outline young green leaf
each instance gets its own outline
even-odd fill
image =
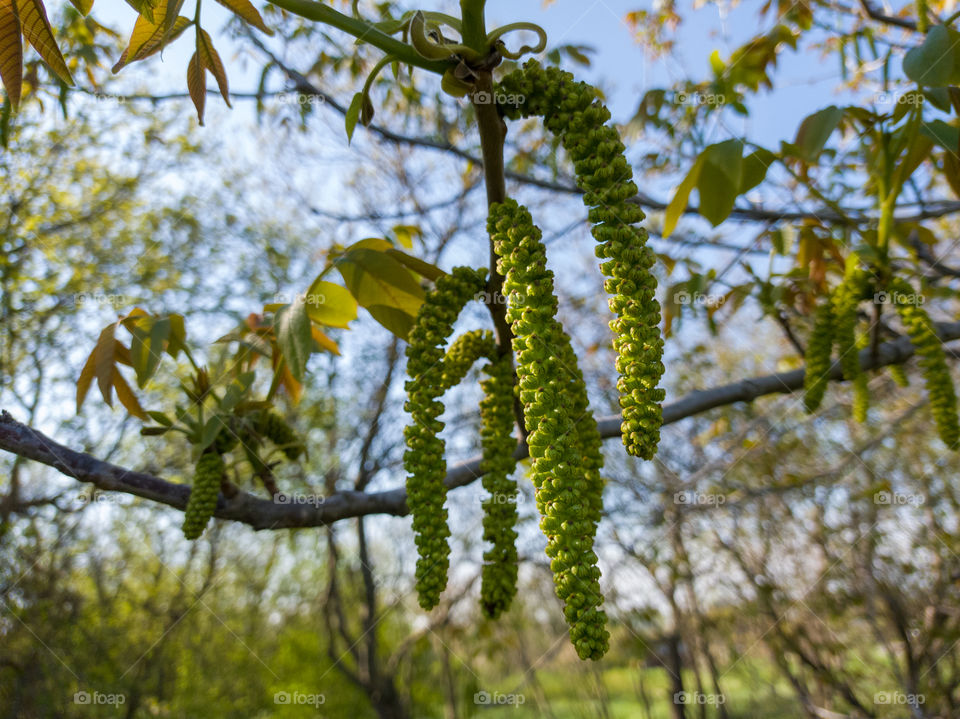
[[[742,142],[734,139],[709,146],[702,153],[703,162],[697,182],[700,214],[707,219],[715,226],[727,218],[733,208],[735,200],[740,191],[742,174]]]
[[[814,162],[822,150],[843,117],[843,110],[835,106],[829,106],[805,118],[799,128],[794,143],[797,154],[803,160],[807,162]]]
[[[302,380],[305,370],[307,361],[312,350],[313,339],[310,320],[307,311],[307,306],[303,297],[298,297],[289,305],[277,312],[275,323],[275,329],[278,346],[292,375],[298,382]]]
[[[351,141],[356,125],[359,120],[364,101],[364,97],[362,93],[358,92],[354,96],[345,114],[345,127],[349,143]]]
[[[671,235],[688,204],[689,196],[698,181],[703,164],[703,155],[701,154],[694,163],[686,176],[677,189],[667,207],[665,213],[663,232],[662,236],[666,238]]]

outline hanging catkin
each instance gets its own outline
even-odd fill
[[[956,395],[942,343],[927,313],[922,306],[919,296],[907,282],[901,279],[894,279],[890,286],[897,311],[915,349],[928,393],[932,413],[941,439],[950,449],[956,449],[960,436],[960,423],[958,419]]]
[[[657,282],[651,271],[656,256],[646,243],[647,233],[635,224],[645,218],[639,206],[628,201],[638,190],[632,179],[632,170],[624,155],[624,147],[616,130],[606,124],[611,117],[592,86],[575,80],[571,74],[555,68],[543,68],[532,59],[522,68],[506,76],[500,84],[500,94],[517,99],[518,104],[503,108],[508,117],[541,116],[548,130],[558,137],[573,162],[578,186],[584,191],[583,200],[589,211],[592,233],[598,243],[595,254],[602,259],[601,270],[606,277],[605,290],[611,295],[610,308],[617,316],[610,324],[614,336],[622,413],[622,439],[629,453],[651,459],[659,442],[664,392],[658,385],[664,370],[662,362],[663,343],[659,328],[661,308],[655,297]]]
[[[224,469],[224,464],[221,456],[214,451],[206,451],[200,457],[195,467],[194,480],[185,513],[182,528],[185,537],[190,540],[195,540],[201,536],[216,508],[217,501]]]
[[[408,379],[406,386],[408,398],[405,406],[413,420],[405,429],[406,448],[404,463],[407,474],[407,501],[411,513],[418,553],[416,580],[419,603],[426,610],[437,605],[441,593],[446,586],[449,558],[447,511],[444,505],[446,497],[444,443],[439,434],[443,427],[440,417],[445,409],[439,398],[443,395],[444,346],[453,329],[453,325],[467,302],[484,288],[486,271],[457,266],[450,274],[441,276],[422,304],[409,335],[409,343],[406,350]]]
[[[491,206],[487,225],[497,256],[509,304],[507,318],[513,330],[520,396],[527,430],[534,486],[558,596],[563,602],[572,641],[580,657],[597,659],[606,652],[609,639],[599,583],[600,573],[593,547],[601,499],[598,495],[602,487],[586,472],[582,444],[593,444],[588,433],[578,432],[574,410],[581,400],[571,386],[582,382],[573,366],[566,366],[562,360],[576,360],[564,350],[568,340],[556,318],[557,300],[553,291],[553,275],[546,267],[546,257],[540,234],[526,209],[511,200]]]
[[[483,369],[488,377],[482,383],[484,397],[480,404],[483,457],[481,467],[483,488],[489,493],[483,504],[483,539],[492,545],[485,553],[481,579],[481,606],[486,616],[496,618],[509,608],[516,591],[518,569],[517,564],[517,484],[511,477],[517,463],[513,455],[515,449],[513,404],[514,398],[513,364],[509,353],[491,360]]]

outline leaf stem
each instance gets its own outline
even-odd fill
[[[462,24],[461,36],[464,44],[470,47],[482,56],[486,55],[489,50],[485,25],[485,0],[461,0],[460,4],[461,8]]]
[[[270,0],[274,5],[300,17],[332,26],[395,57],[402,63],[412,65],[441,75],[449,65],[446,61],[429,60],[422,57],[409,45],[381,31],[366,21],[343,14],[324,4],[315,0]]]

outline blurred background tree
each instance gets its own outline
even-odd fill
[[[197,544],[182,540],[177,510],[121,493],[102,492],[16,455],[4,455],[0,490],[0,710],[3,716],[249,716],[856,717],[953,717],[960,702],[956,456],[937,438],[917,360],[905,362],[907,388],[883,371],[869,374],[870,409],[864,423],[852,420],[849,383],[832,384],[823,407],[807,415],[792,371],[802,367],[814,309],[839,282],[851,252],[869,256],[888,217],[886,265],[921,291],[935,321],[956,317],[957,114],[953,75],[928,79],[942,57],[932,27],[953,25],[951,4],[769,3],[763,7],[709,3],[695,10],[667,2],[648,8],[597,6],[585,11],[559,2],[520,19],[508,4],[488,6],[500,20],[542,19],[552,38],[546,61],[576,69],[604,88],[625,136],[656,250],[667,334],[667,404],[732,384],[740,392],[667,425],[656,460],[637,463],[608,441],[605,508],[598,546],[613,637],[610,655],[594,665],[581,664],[569,644],[537,525],[532,486],[520,480],[520,593],[500,622],[485,621],[475,605],[481,561],[479,487],[468,482],[449,499],[455,558],[442,606],[424,615],[413,598],[413,545],[408,519],[363,511],[326,526],[255,533],[241,524],[218,520]],[[230,367],[233,345],[215,342],[265,305],[303,291],[330,257],[363,237],[383,238],[439,267],[487,264],[479,145],[470,104],[452,99],[424,72],[398,85],[387,72],[373,84],[375,123],[345,139],[342,118],[375,60],[326,27],[265,6],[270,38],[219,13],[214,37],[231,76],[233,112],[208,100],[205,131],[195,125],[180,78],[188,57],[176,46],[111,78],[108,72],[129,38],[130,15],[104,7],[98,22],[51,3],[51,17],[76,86],[69,88],[29,53],[20,113],[4,112],[0,407],[68,447],[177,483],[189,482],[192,462],[175,439],[138,436],[136,420],[91,401],[74,417],[74,384],[103,323],[140,305],[155,314],[182,313],[211,368]],[[309,459],[276,470],[278,489],[321,510],[330,498],[392,491],[402,477],[403,344],[363,313],[347,331],[332,332],[342,357],[318,353],[303,378],[301,402],[277,404],[309,447]],[[534,123],[520,123],[508,135],[508,189],[542,220],[561,301],[598,415],[619,411],[605,297],[599,278],[580,269],[595,262],[582,207],[562,149]],[[474,457],[479,393],[470,382],[449,399],[445,435],[452,459]],[[904,330],[882,299],[862,306],[867,345],[898,343]],[[162,368],[140,400],[151,408],[173,403],[181,363]],[[363,11],[393,17],[414,6],[379,2]],[[642,53],[662,71],[634,76]],[[902,184],[890,200],[889,174],[899,166]],[[257,485],[237,469],[232,482],[253,492]],[[915,47],[933,54],[903,65]],[[606,48],[597,27],[620,39]]]

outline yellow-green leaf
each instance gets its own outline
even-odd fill
[[[317,278],[308,289],[306,296],[307,313],[312,321],[325,326],[347,328],[349,323],[357,317],[357,302],[346,288]]]
[[[196,53],[202,66],[211,72],[217,81],[220,92],[228,107],[230,106],[228,83],[226,73],[220,57],[214,46],[211,38],[206,31],[198,28],[196,47]]]
[[[187,80],[189,93],[194,104],[197,110],[199,122],[202,127],[203,121],[206,95],[206,84],[205,71],[198,59],[197,53],[194,53],[189,62],[187,72]]]
[[[221,4],[229,9],[245,21],[268,35],[274,35],[273,31],[265,25],[260,12],[247,0],[216,0]]]
[[[115,341],[114,332],[115,326],[111,324],[103,330],[94,349],[95,356],[95,374],[99,388],[104,399],[108,406],[112,406],[112,390],[113,382]]]
[[[687,206],[690,193],[696,185],[703,165],[703,156],[699,155],[687,175],[678,187],[665,212],[664,224],[662,236],[666,238],[672,233]]]
[[[68,85],[72,85],[73,81],[56,41],[44,7],[41,0],[17,0],[17,7],[23,35],[37,51],[50,68],[55,73]]]
[[[88,14],[92,8],[94,0],[71,0],[71,2],[78,11],[84,16]]]
[[[434,282],[446,273],[438,267],[421,259],[407,254],[399,250],[393,248],[386,250],[387,254],[396,259],[407,267],[423,277]]]
[[[21,96],[23,65],[20,21],[14,0],[0,0],[0,76],[9,99],[14,109],[18,108]]]
[[[322,349],[327,351],[337,356],[340,356],[340,351],[338,345],[323,332],[319,328],[314,325],[311,329],[312,336],[317,345]]]
[[[165,23],[166,14],[168,10],[166,0],[159,0],[154,7],[155,14],[149,17],[145,14],[139,15],[136,21],[127,47],[121,55],[118,61],[112,68],[112,72],[116,73],[130,63],[142,60],[161,50],[184,31],[192,23],[188,18],[181,16],[176,16],[172,23],[172,28],[168,34]]]
[[[129,385],[120,373],[118,369],[114,368],[113,383],[117,393],[117,397],[130,414],[144,421],[148,421],[148,417],[142,408]]]
[[[348,289],[360,305],[366,308],[379,323],[398,336],[405,340],[424,297],[423,289],[408,269],[394,258],[385,252],[366,246],[355,245],[336,260],[335,265],[342,276]],[[375,242],[363,241],[357,245],[369,245]]]
[[[157,0],[125,0],[132,8],[136,10],[138,14],[144,16],[149,22],[155,22],[154,9]]]

